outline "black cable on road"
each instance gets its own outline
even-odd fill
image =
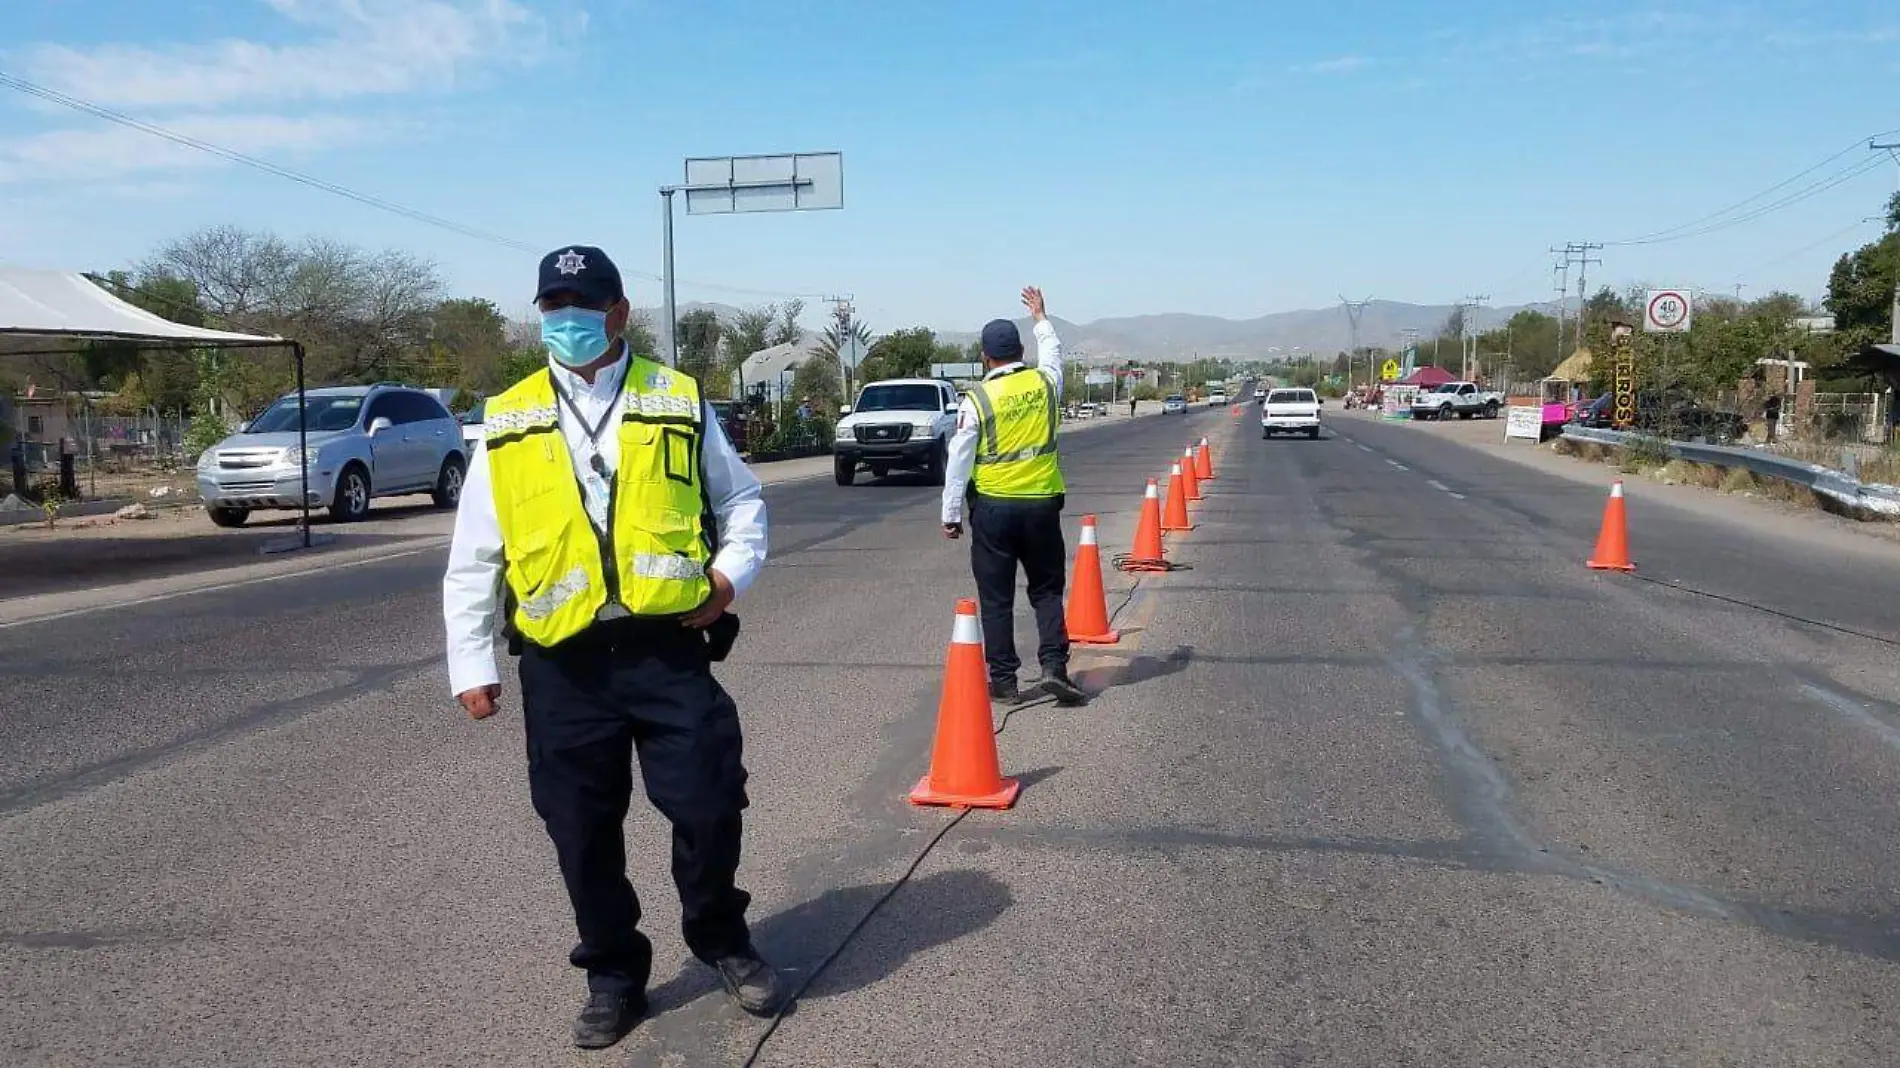
[[[1900,638],[1872,633],[1833,623],[1817,620],[1767,606],[1685,585],[1679,582],[1655,578],[1632,572],[1629,577],[1658,586],[1753,610],[1790,621],[1820,628],[1889,646],[1900,647]]]
[[[907,884],[921,865],[948,834],[975,810],[966,808],[961,810],[930,838],[900,875],[851,927],[834,947],[804,978],[790,994],[784,997],[739,1068],[753,1068],[782,1022],[786,1013],[810,987],[843,953],[874,916]],[[1001,736],[1015,712],[1044,702],[1027,702],[1007,708],[992,735]],[[1141,583],[1137,578],[1110,616],[1111,624],[1130,604]]]

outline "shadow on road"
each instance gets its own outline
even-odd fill
[[[1194,652],[1190,646],[1178,646],[1163,658],[1140,653],[1127,660],[1116,660],[1091,666],[1075,673],[1075,680],[1082,689],[1093,695],[1115,688],[1131,686],[1184,671],[1194,660]],[[1101,655],[1114,656],[1113,650],[1103,650]]]
[[[898,971],[911,956],[984,930],[1014,903],[1007,885],[990,874],[979,870],[959,869],[914,878],[893,898],[803,995],[803,1001],[840,995],[874,984]],[[764,956],[785,970],[792,986],[802,981],[893,885],[887,882],[835,888],[809,901],[760,920],[753,925],[754,942]],[[650,991],[649,1001],[655,1014],[677,1009],[721,988],[711,968],[689,962],[678,975]]]

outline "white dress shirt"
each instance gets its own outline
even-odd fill
[[[954,524],[963,522],[966,489],[973,471],[978,440],[978,415],[975,402],[967,393],[959,405],[957,428],[949,442],[941,509],[943,524]],[[1034,332],[1038,351],[1034,369],[1047,380],[1060,404],[1063,389],[1064,373],[1061,343],[1052,324],[1046,318],[1035,323]],[[985,375],[986,382],[1024,366],[1019,361],[999,366]]]
[[[494,656],[501,604],[503,540],[494,501],[484,443],[478,442],[468,463],[443,585],[443,604],[451,691],[456,695],[499,682]],[[702,403],[703,439],[701,476],[718,522],[719,544],[710,565],[730,581],[736,595],[744,594],[767,558],[767,513],[760,486],[723,431],[710,404]],[[623,408],[621,382],[630,363],[623,351],[621,359],[598,373],[592,384],[550,359],[554,384],[582,414],[579,421],[557,397],[560,425],[578,480],[592,478],[591,459],[597,452],[611,476],[619,461],[618,428]],[[605,524],[605,506],[583,491],[582,499],[597,530]],[[606,421],[596,449],[587,432],[604,417]]]

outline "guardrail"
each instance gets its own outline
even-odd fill
[[[1718,467],[1744,469],[1759,477],[1771,478],[1805,487],[1856,517],[1900,518],[1900,487],[1862,482],[1856,478],[1830,468],[1794,460],[1753,449],[1668,440],[1647,435],[1566,424],[1562,432],[1563,438],[1609,446],[1627,446],[1643,440],[1659,441],[1675,459]]]

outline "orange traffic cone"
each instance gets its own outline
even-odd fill
[[[1165,532],[1190,531],[1195,529],[1188,516],[1186,491],[1181,464],[1177,462],[1171,466],[1170,477],[1161,529]]]
[[[967,598],[957,601],[955,622],[947,656],[930,771],[907,797],[912,804],[973,808],[1010,808],[1020,791],[1019,781],[1001,777],[995,739],[986,668],[976,602]]]
[[[1181,474],[1185,483],[1186,497],[1187,501],[1199,501],[1204,498],[1199,487],[1196,471],[1198,464],[1196,457],[1197,449],[1192,445],[1188,445],[1184,451],[1181,467]]]
[[[1113,645],[1119,642],[1118,634],[1110,629],[1100,557],[1095,515],[1085,515],[1082,519],[1081,535],[1070,586],[1070,597],[1066,612],[1066,629],[1069,640],[1077,644]]]
[[[1211,448],[1206,437],[1202,437],[1198,446],[1196,476],[1197,481],[1211,481],[1215,479],[1215,475],[1211,455]]]
[[[1622,480],[1618,479],[1613,484],[1606,506],[1595,550],[1587,565],[1592,569],[1630,572],[1636,569],[1628,553],[1626,508]]]
[[[1231,415],[1237,422],[1240,418],[1242,413],[1242,409],[1240,405],[1234,405],[1231,409]]]
[[[1162,538],[1161,510],[1155,479],[1148,479],[1132,551],[1118,562],[1120,569],[1126,571],[1162,571],[1167,569]]]

